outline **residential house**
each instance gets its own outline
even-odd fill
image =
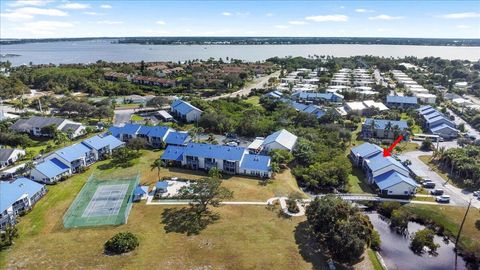
[[[456,129],[456,125],[446,116],[437,110],[432,107],[427,105],[422,107],[417,110],[423,119],[423,127],[427,130],[432,134],[437,135],[445,139],[453,139],[458,137],[459,130]]]
[[[180,99],[176,99],[171,105],[171,113],[182,121],[187,122],[196,122],[200,120],[201,115],[203,111],[199,109],[187,102]]]
[[[15,162],[26,154],[25,150],[19,149],[14,149],[0,148],[0,169],[6,167],[15,163]]]
[[[19,178],[13,181],[0,181],[0,229],[4,229],[8,225],[14,225],[17,221],[18,216],[32,208],[39,199],[42,198],[47,191],[44,185],[37,183],[26,178]]]
[[[363,124],[361,134],[364,139],[370,138],[385,139],[390,139],[394,140],[400,135],[404,136],[404,140],[408,140],[409,135],[408,126],[407,122],[402,120],[398,121],[391,120],[377,119],[367,118]]]
[[[45,160],[54,159],[58,159],[64,164],[66,164],[70,168],[72,173],[77,172],[80,168],[89,166],[90,165],[97,161],[94,150],[82,143],[78,143],[63,148],[54,152],[49,155],[45,157]]]
[[[409,96],[387,96],[386,102],[388,107],[393,108],[401,108],[405,109],[410,108],[414,108],[418,107],[418,102],[417,97]]]
[[[114,150],[118,148],[122,147],[126,144],[115,137],[111,135],[99,136],[101,135],[97,135],[80,142],[92,150],[96,160],[100,160],[107,156],[111,155]]]
[[[270,178],[272,174],[270,164],[270,156],[251,154],[245,154],[241,162],[240,167],[240,174],[255,176],[255,177]]]
[[[38,164],[31,170],[30,174],[30,178],[35,181],[40,182],[47,184],[52,184],[72,174],[72,172],[69,166],[56,158],[52,158],[44,161]]]
[[[169,145],[160,159],[172,165],[181,166],[194,170],[203,170],[208,171],[212,168],[217,168],[224,173],[229,174],[242,174],[263,177],[271,177],[270,156],[249,154],[248,149],[243,147],[235,147],[231,146],[196,143],[191,142],[184,146],[177,146]]]
[[[339,103],[343,102],[343,100],[344,96],[337,93],[314,93],[300,92],[292,95],[292,97],[299,102],[307,103],[305,102],[320,103],[328,102],[335,103]]]
[[[412,196],[416,191],[417,185],[414,180],[410,178],[408,169],[403,164],[391,157],[383,157],[383,149],[376,145],[369,143],[364,143],[351,149],[350,153],[350,157],[354,165],[362,169],[366,174],[368,183],[378,188],[379,193],[384,196]]]
[[[45,131],[45,128],[49,126],[55,126],[56,130],[64,132],[68,134],[70,138],[75,138],[86,133],[85,128],[82,124],[71,121],[63,118],[47,117],[34,116],[27,119],[19,119],[9,128],[16,132],[21,132],[30,134],[34,136],[43,136],[52,137],[53,135]]]
[[[363,168],[364,160],[376,155],[383,153],[383,149],[380,147],[374,144],[368,143],[364,143],[360,145],[355,147],[353,147],[350,151],[350,157],[355,166],[362,168]]]
[[[284,129],[282,129],[266,137],[262,144],[262,148],[267,152],[268,152],[275,149],[280,149],[285,150],[292,151],[294,147],[296,144],[298,137],[295,135]]]

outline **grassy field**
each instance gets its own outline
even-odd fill
[[[445,229],[452,233],[455,237],[458,232],[460,225],[466,210],[464,207],[442,206],[437,206],[415,205],[411,204],[406,206],[409,211],[432,220],[436,223],[443,225]],[[480,256],[480,231],[475,226],[475,221],[480,219],[480,210],[473,208],[471,208],[465,222],[460,240],[461,245],[474,252]]]
[[[384,270],[384,269],[381,264],[377,256],[373,250],[369,249],[368,248],[367,253],[369,258],[372,263],[374,269],[377,270]]]
[[[97,167],[110,161],[103,161],[94,165],[84,174],[76,175],[65,181],[53,186],[49,186],[49,192],[35,207],[32,211],[22,218],[18,226],[20,235],[11,249],[0,252],[0,269],[144,269],[148,268],[155,269],[323,269],[325,264],[322,255],[315,253],[305,235],[305,218],[284,218],[279,216],[278,209],[272,210],[262,206],[224,206],[216,209],[221,218],[196,235],[190,236],[175,232],[166,233],[161,215],[168,206],[146,205],[142,202],[134,205],[127,224],[119,226],[67,230],[63,228],[62,217],[90,174],[94,172],[97,177],[123,177],[140,172],[142,184],[153,184],[158,180],[157,170],[150,170],[150,163],[159,156],[162,152],[142,151],[142,157],[136,160],[133,167],[123,169],[115,168],[101,170]],[[224,180],[224,185],[234,191],[234,200],[265,200],[275,195],[288,193],[298,189],[288,169],[266,186],[260,185],[258,180],[235,176]],[[107,256],[103,254],[103,243],[116,233],[121,231],[132,231],[140,237],[141,245],[137,250],[124,256]],[[185,178],[200,178],[204,174],[191,174],[191,171],[162,169],[160,176],[175,176]],[[373,269],[367,255],[360,269]],[[31,256],[25,254],[36,254]]]
[[[255,106],[260,106],[260,96],[252,96],[248,98],[244,101],[247,103],[251,104]]]
[[[356,168],[354,166],[352,174],[351,173],[348,177],[348,186],[349,184],[348,191],[350,193],[373,193],[373,191],[369,185],[367,183],[365,178],[365,174],[360,170],[362,169]]]
[[[134,114],[132,114],[131,119],[131,120],[135,122],[140,121],[144,121],[144,118],[141,116]]]

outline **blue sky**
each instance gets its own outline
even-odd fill
[[[83,1],[25,0],[7,1],[1,0],[0,5],[0,32],[2,38],[29,38],[123,36],[274,36],[401,37],[460,38],[480,38],[480,1],[321,1],[203,1]]]

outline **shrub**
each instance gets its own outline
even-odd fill
[[[431,252],[435,252],[439,245],[434,243],[434,232],[430,229],[425,229],[418,231],[415,233],[410,246],[412,250],[416,253],[422,253],[424,247],[428,247],[431,251]]]
[[[475,226],[479,231],[480,229],[480,219],[478,219],[477,221],[476,219]]]
[[[401,209],[397,209],[392,211],[390,221],[390,226],[400,231],[404,231],[407,229],[409,220],[409,216],[407,212]]]
[[[371,249],[376,251],[380,250],[380,247],[381,241],[379,233],[375,230],[373,230],[371,238],[370,247]]]
[[[138,239],[133,233],[129,232],[120,232],[115,235],[105,243],[104,247],[106,252],[114,254],[121,254],[126,253],[132,251],[139,246],[139,241]]]
[[[378,209],[378,213],[385,217],[390,218],[392,214],[393,211],[399,209],[401,206],[402,205],[398,202],[383,202],[379,204]]]

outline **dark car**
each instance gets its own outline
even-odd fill
[[[425,182],[422,184],[424,188],[429,188],[427,189],[435,188],[435,183],[431,182]]]
[[[435,195],[437,196],[442,195],[444,194],[444,190],[442,189],[435,189],[431,191],[430,190],[431,195]]]

